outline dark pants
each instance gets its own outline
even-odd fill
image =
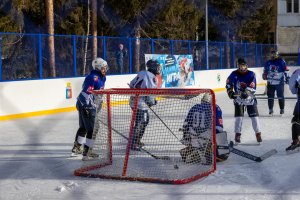
[[[284,109],[285,105],[284,94],[284,84],[274,85],[269,85],[268,83],[267,88],[268,104],[269,110],[273,110],[275,94],[276,91],[276,96],[277,94],[280,109]]]
[[[298,138],[300,135],[300,96],[298,93],[298,101],[296,102],[293,114],[294,115],[292,119],[292,138],[293,140],[298,139]]]
[[[244,115],[245,107],[247,108],[247,112],[249,117],[255,117],[259,116],[258,110],[257,108],[257,104],[255,103],[252,105],[245,106],[243,105],[234,104],[235,109],[235,113],[234,116],[237,117],[243,117]]]
[[[77,101],[76,106],[79,116],[79,128],[77,132],[75,137],[75,141],[77,141],[78,136],[85,137],[89,139],[92,139],[92,136],[94,127],[94,123],[95,119],[96,111],[95,109],[86,109],[82,106],[80,102]]]
[[[139,143],[143,136],[147,125],[148,125],[149,121],[149,115],[148,110],[140,110],[138,109],[136,114],[136,118],[135,121],[133,137],[132,142],[134,144]]]
[[[119,59],[117,59],[116,64],[117,62],[118,72],[121,74],[123,74],[124,69],[123,68],[123,58]]]

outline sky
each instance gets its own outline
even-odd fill
[[[35,200],[42,199],[46,200],[59,199],[67,200],[76,199],[88,200],[99,199],[141,199],[146,200],[150,199],[163,200],[168,199],[181,200],[185,199],[194,200],[261,200],[295,200],[300,198],[300,153],[286,155],[285,148],[291,144],[291,121],[295,100],[286,100],[285,114],[280,118],[279,113],[279,107],[276,99],[274,106],[275,117],[268,117],[267,101],[259,99],[258,104],[263,141],[261,145],[238,145],[237,148],[255,155],[260,155],[271,149],[276,149],[278,153],[260,163],[252,161],[231,153],[227,161],[217,164],[217,170],[207,177],[187,184],[177,185],[124,181],[78,177],[73,175],[74,170],[80,168],[83,162],[80,158],[70,159],[70,153],[78,126],[78,119],[77,112],[73,112],[6,121],[0,121],[0,200]],[[227,132],[229,141],[234,139],[234,130],[233,103],[227,96],[225,92],[216,92],[217,102],[223,111],[224,128]],[[242,132],[242,143],[255,143],[255,137],[250,120],[247,115],[244,120]],[[286,96],[293,96],[285,86]],[[257,93],[262,93],[264,88],[259,86]]]

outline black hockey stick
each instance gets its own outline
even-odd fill
[[[174,133],[168,126],[158,115],[148,104],[149,109],[154,113],[154,114],[163,124],[171,133],[181,144],[181,142],[180,140]]]
[[[277,97],[272,98],[266,97],[256,97],[256,99],[262,99],[266,100],[271,99],[290,99],[288,100],[294,99],[298,99],[295,97],[283,97],[285,98]]]
[[[246,152],[240,150],[233,147],[234,143],[231,140],[228,147],[224,146],[219,146],[219,148],[223,148],[224,149],[229,148],[230,152],[234,153],[235,154],[243,157],[254,161],[256,162],[260,162],[264,160],[277,153],[277,150],[275,149],[273,149],[260,156],[256,156]]]
[[[255,94],[256,98],[258,96],[265,96],[266,95],[265,91],[264,93]]]
[[[170,160],[170,157],[168,156],[159,156],[155,155],[147,150],[141,147],[138,148],[143,151],[152,157],[156,159],[166,160]],[[112,127],[111,127],[114,132],[115,132],[122,137],[128,141],[129,141],[129,138],[124,135],[120,132]],[[106,124],[100,120],[102,124],[104,124],[106,126],[108,125]]]

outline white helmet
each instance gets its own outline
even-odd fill
[[[94,70],[98,70],[99,71],[103,68],[105,68],[107,72],[108,68],[108,66],[107,62],[103,59],[99,57],[95,59],[92,61],[92,66]]]
[[[202,98],[201,101],[202,103],[207,102],[205,103],[210,103],[212,98],[213,97],[209,94],[211,93],[205,93]]]

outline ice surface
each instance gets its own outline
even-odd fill
[[[240,146],[236,147],[253,154],[259,155],[273,148],[278,150],[277,154],[260,163],[254,162],[233,154],[232,153],[227,161],[218,164],[216,172],[204,179],[183,185],[170,185],[136,182],[97,179],[78,177],[73,175],[74,170],[80,167],[82,162],[80,158],[68,159],[78,125],[77,113],[73,112],[39,117],[0,122],[0,200],[19,200],[30,199],[35,200],[62,199],[66,200],[81,199],[87,200],[98,199],[153,199],[160,200],[164,199],[215,200],[245,200],[258,199],[271,200],[300,199],[300,181],[299,177],[300,167],[300,153],[286,155],[285,149],[291,142],[291,121],[295,100],[286,100],[286,111],[283,117],[267,117],[268,111],[266,100],[258,100],[261,127],[263,143],[258,146]],[[230,140],[234,138],[233,104],[224,92],[216,92],[217,102],[223,110],[224,125]],[[244,120],[242,135],[242,142],[249,143],[255,143],[255,137],[250,120],[247,115]],[[273,112],[278,116],[280,110],[276,99]],[[292,96],[288,91],[286,86],[286,96]],[[259,88],[258,93],[263,92],[263,88]]]

